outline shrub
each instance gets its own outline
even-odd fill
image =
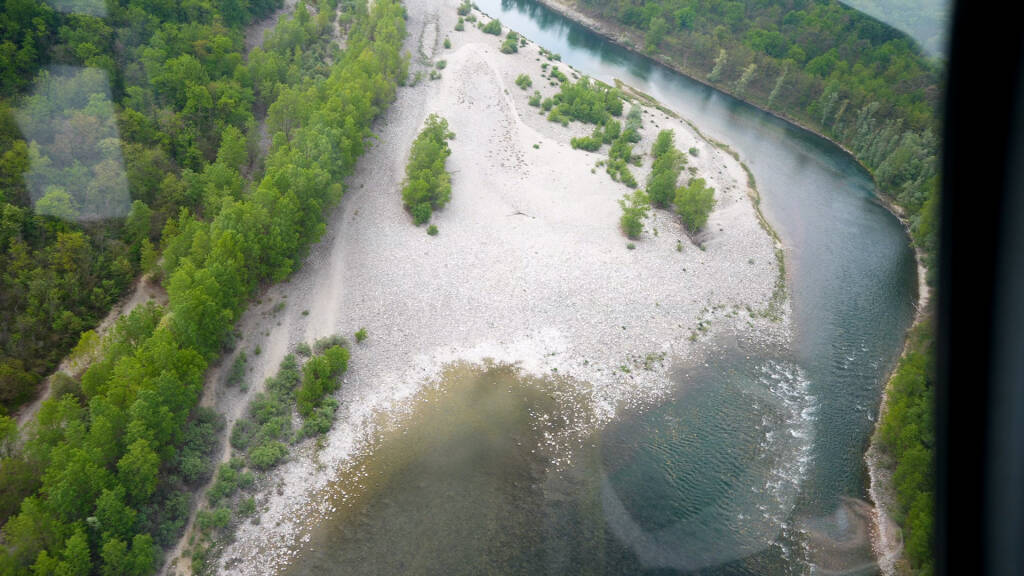
[[[533,95],[531,95],[528,101],[529,106],[538,107],[541,105],[542,96],[539,91],[534,91]]]
[[[692,156],[697,157],[699,152],[697,148],[696,147],[693,147],[689,148],[689,154]]]
[[[434,209],[442,207],[449,201],[451,193],[450,175],[445,168],[445,160],[451,153],[447,141],[454,137],[454,133],[448,130],[448,121],[432,113],[428,118],[425,127],[414,141],[406,171],[407,178],[402,190],[403,202],[412,215],[416,225],[422,224],[428,221]]]
[[[621,125],[619,121],[609,118],[604,122],[603,143],[610,144],[621,136]]]
[[[469,0],[464,0],[457,8],[457,13],[461,16],[465,16],[471,13],[472,7],[472,2]]]
[[[545,98],[541,104],[542,109],[545,111],[549,111],[553,108],[554,103],[552,98],[548,97],[549,98]]]
[[[244,351],[241,351],[236,357],[229,372],[226,384],[230,387],[240,384],[244,378],[245,368],[247,361],[247,357]]]
[[[340,346],[342,347],[347,346],[346,340],[338,334],[336,334],[316,340],[313,347],[317,354],[321,354],[330,347]]]
[[[622,101],[618,91],[592,82],[585,77],[574,83],[568,81],[564,75],[555,66],[551,71],[551,75],[562,80],[559,93],[555,97],[554,103],[558,105],[561,114],[571,119],[591,124],[603,125],[612,116],[619,116],[622,111]]]
[[[603,136],[599,128],[593,132],[591,136],[583,137],[575,137],[571,139],[570,143],[573,149],[580,149],[592,152],[599,150],[603,143]]]
[[[331,429],[338,406],[338,401],[332,397],[328,397],[323,399],[320,405],[306,418],[300,431],[300,435],[305,438],[317,436],[324,434]]]
[[[235,450],[244,451],[248,448],[254,435],[256,434],[257,428],[253,421],[246,418],[238,420],[233,427],[230,436],[230,444]]]
[[[201,531],[207,533],[212,529],[218,529],[225,528],[230,522],[231,514],[230,509],[223,507],[212,510],[202,510],[197,513],[197,522]]]
[[[240,516],[246,517],[250,516],[254,514],[256,510],[256,505],[254,496],[249,496],[241,501],[238,508],[238,512]]]
[[[432,224],[428,226],[427,230],[427,234],[431,236],[436,236],[438,233],[438,229],[436,225]]]
[[[447,64],[446,60],[440,60],[435,63],[435,68],[439,70],[443,70],[446,66]]]
[[[676,208],[682,219],[684,226],[691,232],[696,232],[704,226],[716,202],[714,198],[714,189],[706,186],[705,180],[701,178],[695,178],[687,186],[679,188],[676,194],[675,201]]]
[[[495,35],[500,35],[501,33],[502,27],[499,19],[494,19],[489,22],[483,26],[482,31],[485,33]]]
[[[323,352],[323,354],[310,359],[303,368],[302,384],[296,394],[297,406],[300,414],[305,418],[312,414],[325,395],[334,392],[339,386],[338,377],[346,371],[349,357],[349,351],[339,346],[333,346]]]
[[[676,191],[676,184],[684,161],[681,153],[674,147],[674,133],[670,130],[662,130],[659,134],[655,143],[652,147],[652,154],[654,160],[651,172],[648,178],[647,191],[652,205],[660,207],[668,206],[675,199]]]
[[[516,85],[525,90],[532,86],[532,80],[528,74],[523,73],[518,76],[515,81]]]
[[[630,194],[626,194],[618,201],[623,212],[620,221],[620,225],[624,233],[631,239],[635,239],[639,237],[643,230],[643,220],[648,216],[649,206],[649,200],[646,194],[642,190],[637,190]]]
[[[278,441],[269,441],[255,448],[250,452],[249,457],[250,462],[254,468],[263,471],[267,470],[277,465],[283,459],[287,456],[288,450],[286,446]]]
[[[515,31],[510,31],[501,46],[501,52],[507,54],[517,53],[519,44],[518,45],[519,35]]]
[[[444,40],[443,45],[445,49],[450,49],[452,44],[451,43],[450,39],[446,36]]]
[[[366,328],[362,326],[355,334],[355,338],[357,343],[363,342],[368,336]]]
[[[460,17],[457,22],[454,28],[457,31],[464,31],[465,26],[463,17]]]
[[[238,478],[238,471],[229,464],[221,464],[218,470],[217,479],[207,494],[210,504],[215,506],[222,498],[227,498],[233,495],[237,488]]]

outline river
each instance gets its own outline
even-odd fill
[[[704,362],[674,375],[679,389],[658,407],[626,414],[576,447],[572,460],[553,467],[546,438],[558,435],[566,418],[550,400],[553,382],[523,377],[505,367],[456,367],[446,373],[441,386],[420,400],[411,419],[382,436],[373,453],[342,474],[333,496],[339,511],[316,529],[287,574],[351,573],[356,574],[672,574],[699,571],[703,574],[876,573],[869,540],[863,455],[872,432],[885,378],[899,355],[905,331],[912,321],[917,290],[915,259],[903,227],[875,198],[870,176],[835,145],[615,45],[533,1],[476,0],[481,9],[555,53],[574,68],[609,83],[617,78],[657,99],[739,153],[756,178],[764,213],[783,241],[794,326],[793,346],[783,351],[724,336]]]

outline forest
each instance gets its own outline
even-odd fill
[[[298,5],[293,18],[283,20],[260,48],[245,53],[243,26],[277,8],[276,3],[131,1],[116,5],[105,18],[58,13],[38,1],[9,0],[0,22],[3,35],[3,193],[1,306],[14,320],[4,322],[2,388],[8,408],[27,398],[37,382],[128,286],[140,270],[162,277],[169,306],[146,305],[119,319],[102,338],[87,331],[73,353],[92,360],[81,380],[44,402],[35,421],[19,434],[11,419],[0,415],[0,520],[3,524],[0,574],[148,574],[156,569],[161,547],[174,543],[191,506],[189,488],[210,475],[205,464],[219,418],[196,407],[208,363],[234,345],[233,325],[259,286],[288,277],[310,243],[323,234],[325,211],[342,196],[342,182],[366,147],[372,121],[392,100],[409,64],[399,51],[405,32],[403,6],[390,0],[336,6],[333,0]],[[127,194],[111,199],[88,187],[111,170],[121,154]],[[86,156],[67,165],[52,161],[69,138],[98,139],[94,147],[74,146]],[[348,36],[343,54],[331,39],[335,10]],[[259,140],[258,119],[265,118],[269,142]],[[59,125],[47,127],[44,114],[53,114]],[[49,195],[44,214],[32,208]]]
[[[198,212],[204,188],[240,189],[240,178],[224,170],[209,169],[225,140],[225,162],[249,163],[250,145],[243,136],[253,123],[255,89],[249,69],[243,65],[243,25],[274,10],[281,0],[262,0],[218,6],[199,1],[180,7],[170,2],[112,3],[106,17],[58,12],[47,3],[34,0],[8,0],[0,17],[0,203],[0,304],[6,315],[0,330],[0,412],[12,410],[33,396],[39,382],[75,344],[81,331],[94,327],[145,266],[152,266],[163,222],[184,207]]]

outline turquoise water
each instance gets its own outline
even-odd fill
[[[422,399],[410,419],[382,438],[371,455],[358,464],[369,472],[356,497],[338,498],[339,512],[319,526],[288,574],[350,573],[355,574],[763,574],[810,573],[874,573],[863,504],[867,492],[863,456],[872,430],[885,376],[899,354],[903,336],[912,319],[917,287],[913,254],[900,223],[875,200],[870,177],[832,144],[618,47],[531,1],[477,0],[480,8],[555,53],[578,70],[610,83],[615,77],[651,95],[737,151],[756,177],[764,211],[784,242],[796,337],[790,350],[767,350],[758,344],[721,337],[716,353],[699,366],[673,375],[678,389],[659,407],[628,414],[574,449],[573,465],[552,468],[542,432],[556,434],[565,418],[544,391],[556,383],[523,378],[507,368],[461,368],[446,375],[443,386]],[[351,478],[342,476],[337,493],[352,494]]]

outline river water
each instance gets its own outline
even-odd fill
[[[885,378],[898,356],[918,292],[914,256],[902,225],[876,201],[870,176],[833,144],[619,47],[533,1],[476,0],[481,9],[555,53],[574,68],[610,84],[616,78],[651,95],[739,153],[756,178],[764,211],[784,243],[795,334],[790,350],[771,350],[723,334],[704,362],[673,375],[678,388],[661,406],[623,415],[599,433],[574,446],[572,462],[553,467],[551,437],[558,437],[564,423],[581,415],[562,414],[551,393],[558,382],[524,377],[511,368],[458,366],[446,372],[438,388],[425,393],[409,418],[382,435],[372,453],[342,474],[331,496],[339,511],[316,529],[287,574],[730,574],[877,573],[870,548],[863,455],[872,431]]]

